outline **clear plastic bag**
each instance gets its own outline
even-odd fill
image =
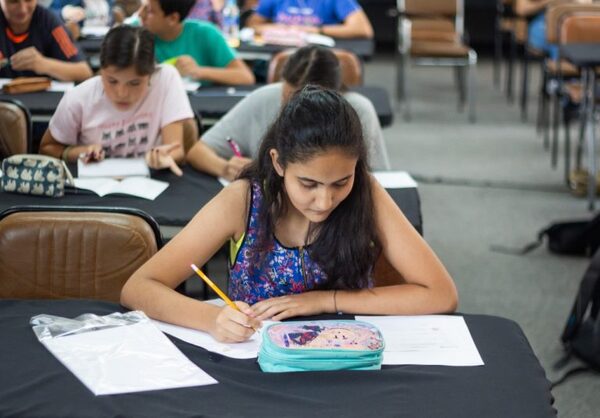
[[[30,323],[39,341],[90,390],[96,395],[114,394],[211,384],[218,383],[183,355],[143,312],[138,311],[123,313],[116,312],[105,316],[91,314],[83,314],[73,319],[43,314],[32,317]]]

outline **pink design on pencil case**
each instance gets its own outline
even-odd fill
[[[314,321],[316,322],[284,323],[272,326],[268,330],[269,336],[272,342],[281,347],[304,349],[335,349],[358,350],[379,350],[383,345],[382,338],[378,330],[369,324],[349,321]]]

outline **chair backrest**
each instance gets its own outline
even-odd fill
[[[31,143],[32,127],[31,116],[27,108],[19,101],[7,99],[2,99],[0,102],[0,160],[11,155],[18,154],[27,153],[31,151]]]
[[[162,246],[162,239],[157,224],[150,216],[139,210],[126,208],[23,206],[8,209],[0,214],[0,298],[39,299],[85,298],[106,300],[118,302],[122,286],[129,277]]]
[[[412,18],[432,20],[433,19],[453,21],[455,31],[461,39],[464,32],[464,0],[397,0],[397,7],[400,13]]]
[[[387,286],[406,283],[404,279],[400,274],[389,262],[382,253],[381,253],[376,262],[374,267],[373,274],[373,283],[375,287]]]
[[[578,13],[593,12],[600,11],[600,4],[591,4],[591,0],[575,0],[569,3],[552,4],[548,7],[545,14],[546,28],[546,39],[549,44],[557,44],[559,39],[560,20],[569,14]]]
[[[590,14],[589,12],[572,14],[565,17],[560,25],[559,44],[574,43],[600,43],[600,9],[598,13]]]
[[[349,87],[353,86],[362,85],[362,68],[360,60],[354,53],[344,50],[332,48],[331,50],[336,56],[339,61],[342,74],[342,82],[345,87]],[[295,49],[287,49],[278,53],[272,57],[268,67],[267,82],[270,83],[281,81],[281,74],[286,61],[295,51]]]

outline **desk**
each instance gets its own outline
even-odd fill
[[[188,93],[192,108],[205,119],[214,121],[219,119],[248,94],[260,86],[251,86],[229,87],[225,86],[203,87],[196,91]],[[63,95],[63,92],[54,92],[46,91],[42,92],[8,95],[0,93],[0,98],[9,98],[21,101],[31,112],[34,121],[49,121],[56,109]],[[370,99],[374,106],[382,127],[389,126],[393,121],[393,112],[388,92],[384,88],[375,86],[361,86],[350,89]]]
[[[251,43],[241,42],[237,50],[238,57],[245,60],[270,60],[273,55],[282,50],[290,48],[290,46],[274,45],[270,44],[266,45],[259,45]],[[349,50],[364,60],[368,60],[374,55],[375,44],[373,39],[356,38],[358,39],[335,39],[335,48]],[[87,37],[85,38],[80,38],[77,42],[87,57],[92,58],[100,53],[101,45],[104,38],[94,37]]]
[[[276,45],[271,44],[263,45],[258,45],[251,43],[241,42],[239,47],[237,49],[238,57],[245,60],[262,60],[269,61],[273,55],[283,50],[291,48],[290,46]],[[358,38],[354,39],[335,39],[335,48],[350,51],[359,57],[363,60],[367,61],[374,55],[375,44],[373,39]]]
[[[0,333],[3,337],[0,347],[0,416],[96,417],[328,417],[445,417],[525,418],[532,417],[556,417],[548,381],[524,334],[516,323],[502,318],[479,315],[465,315],[465,319],[486,366],[474,367],[410,366],[386,366],[380,371],[358,371],[271,373],[261,373],[255,360],[237,360],[221,356],[170,337],[177,347],[192,361],[220,382],[215,385],[129,394],[96,397],[39,343],[29,325],[29,318],[42,313],[70,317],[89,312],[101,315],[124,310],[119,305],[101,301],[22,301],[0,300]]]
[[[180,227],[185,226],[200,209],[222,189],[221,184],[213,177],[199,172],[188,166],[183,167],[184,176],[180,178],[174,175],[168,170],[153,171],[152,177],[158,180],[166,181],[170,183],[169,187],[153,201],[125,195],[111,195],[100,197],[93,193],[85,190],[67,188],[65,196],[58,198],[52,198],[10,193],[0,191],[0,211],[16,205],[70,205],[110,207],[131,207],[143,210],[154,218],[161,227],[172,226]],[[415,228],[422,233],[422,223],[419,194],[417,188],[407,188],[405,189],[392,189],[388,190],[395,201]]]
[[[583,128],[586,136],[588,160],[588,191],[587,189],[589,210],[594,210],[596,186],[596,175],[597,171],[596,160],[596,140],[594,115],[595,107],[595,67],[600,65],[600,43],[594,44],[573,44],[561,45],[560,50],[561,56],[573,64],[581,69],[581,75],[583,91],[581,110],[584,115],[583,122],[584,124]]]

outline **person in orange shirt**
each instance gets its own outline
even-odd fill
[[[92,76],[92,72],[83,55],[71,39],[59,18],[50,11],[37,5],[37,0],[0,0],[0,57],[0,78],[13,78],[23,76],[45,75],[62,81],[82,81]]]

